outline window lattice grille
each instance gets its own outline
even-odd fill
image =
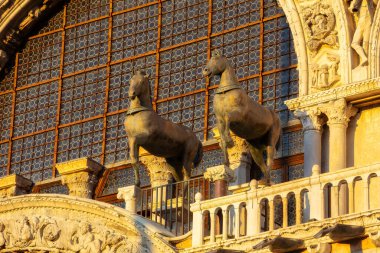
[[[128,158],[128,147],[123,122],[129,103],[127,95],[130,77],[137,69],[144,69],[150,73],[151,94],[155,110],[166,119],[191,127],[201,141],[212,139],[211,129],[215,126],[212,101],[219,80],[207,81],[200,73],[213,49],[219,49],[229,58],[235,68],[241,84],[253,99],[277,111],[284,125],[293,117],[282,102],[298,95],[298,73],[296,69],[297,59],[294,51],[291,33],[283,13],[274,0],[188,0],[168,1],[136,0],[132,1],[116,0],[71,0],[56,14],[52,17],[38,33],[30,37],[24,48],[16,55],[15,62],[0,82],[0,177],[12,173],[19,173],[36,181],[47,179],[56,176],[54,164],[87,155],[104,164],[112,164]],[[300,131],[286,133],[282,138],[281,149],[277,154],[277,158],[302,153],[302,139]],[[202,166],[221,162],[219,151],[212,151]],[[202,168],[194,174],[203,172]]]

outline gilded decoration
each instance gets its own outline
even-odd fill
[[[318,1],[313,4],[309,6],[303,8],[301,12],[305,26],[304,30],[307,37],[307,45],[309,49],[312,53],[317,53],[320,48],[324,45],[327,45],[331,47],[335,47],[338,45],[338,41],[337,32],[335,31],[336,21],[335,15],[331,6],[324,2],[320,2]]]

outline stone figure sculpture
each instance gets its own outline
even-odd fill
[[[281,126],[279,118],[275,112],[264,107],[251,99],[244,90],[240,86],[234,70],[230,64],[226,57],[222,56],[218,51],[214,51],[211,57],[203,71],[203,75],[210,78],[216,75],[221,76],[220,84],[216,92],[213,103],[217,124],[221,137],[221,145],[224,155],[224,161],[225,165],[229,166],[229,162],[227,148],[232,147],[234,144],[230,134],[230,130],[240,138],[245,139],[254,160],[264,174],[264,178],[259,182],[262,184],[269,184],[269,171],[273,163],[274,158],[275,148],[278,142],[281,130]],[[263,152],[266,148],[267,154],[267,162],[264,161]]]
[[[371,28],[371,25],[373,21],[375,9],[374,4],[377,4],[378,0],[348,0],[349,7],[349,11],[353,13],[353,14],[357,14],[357,20],[356,29],[352,41],[351,46],[356,52],[360,58],[360,65],[362,66],[368,64],[368,57],[367,59],[368,54],[369,40]]]
[[[203,154],[203,149],[202,144],[191,130],[187,127],[175,124],[160,117],[152,108],[148,78],[149,76],[143,71],[137,71],[130,81],[129,96],[131,103],[124,123],[128,138],[131,162],[135,173],[135,185],[140,185],[139,170],[138,161],[139,163],[139,147],[142,147],[153,155],[165,158],[169,165],[174,168],[172,175],[176,181],[184,180],[188,180],[192,168],[197,166],[201,161]]]

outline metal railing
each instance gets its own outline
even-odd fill
[[[190,210],[190,204],[195,202],[195,193],[200,192],[205,199],[211,199],[213,193],[213,189],[211,183],[202,177],[191,179],[192,180],[173,183],[166,185],[144,189],[141,190],[141,194],[137,202],[137,213],[146,218],[161,224],[171,232],[177,236],[185,234],[192,229],[192,214]]]

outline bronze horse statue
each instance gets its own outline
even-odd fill
[[[259,166],[265,178],[259,182],[266,184],[270,183],[269,171],[273,164],[275,149],[278,144],[279,138],[281,131],[281,124],[278,115],[272,110],[266,108],[251,99],[241,87],[234,70],[230,64],[226,57],[222,56],[218,51],[214,51],[211,57],[203,71],[203,75],[210,78],[216,75],[221,76],[220,83],[214,98],[213,103],[217,124],[221,137],[221,147],[223,151],[225,165],[229,166],[229,162],[227,148],[232,147],[234,144],[230,134],[230,130],[239,137],[245,139],[255,163]],[[264,161],[263,153],[266,148],[267,155],[267,162]]]
[[[135,185],[140,186],[139,168],[138,164],[139,160],[139,147],[141,146],[151,154],[160,157],[164,157],[170,166],[174,168],[174,171],[171,171],[173,176],[176,181],[184,180],[188,180],[192,168],[197,166],[201,161],[203,154],[203,149],[202,144],[197,138],[191,129],[184,126],[175,124],[162,118],[153,110],[151,100],[149,82],[148,80],[149,76],[143,71],[137,71],[130,81],[129,95],[130,101],[130,106],[124,123],[127,135],[130,152],[131,163],[134,169],[135,177]]]

